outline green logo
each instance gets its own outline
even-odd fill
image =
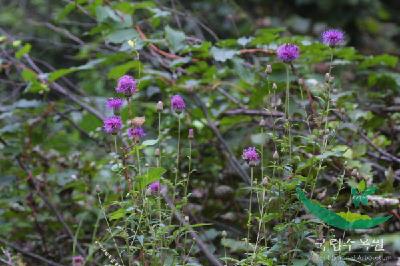
[[[344,230],[365,229],[374,227],[385,222],[393,216],[381,216],[372,218],[372,217],[358,213],[349,212],[342,212],[336,213],[309,199],[301,188],[297,187],[296,192],[299,199],[304,205],[308,211],[321,220],[327,224],[334,227]],[[368,195],[371,195],[375,193],[377,187],[373,186],[368,188],[367,187],[364,180],[358,184],[357,188],[351,188],[351,195],[353,204],[357,209],[360,205],[368,205]]]

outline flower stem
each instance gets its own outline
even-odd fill
[[[173,194],[173,201],[175,200],[176,192],[177,181],[178,179],[180,158],[180,139],[181,123],[181,119],[179,114],[178,117],[178,136],[177,149],[176,166],[176,170],[174,183]]]
[[[188,158],[189,160],[188,165],[188,169],[187,178],[185,182],[185,185],[184,196],[187,196],[188,185],[189,183],[191,171],[192,155],[192,141],[190,138],[189,143],[189,154]]]
[[[247,229],[248,227],[247,234],[247,240],[246,238],[247,244],[248,244],[250,240],[250,231],[251,227],[252,213],[252,206],[253,188],[253,184],[254,172],[254,168],[252,167],[250,167],[250,182],[251,180],[250,189],[250,196],[249,203],[248,214]]]
[[[161,165],[161,112],[158,112],[158,143],[159,153],[157,161],[157,167],[160,167]]]
[[[291,142],[291,129],[289,113],[289,102],[290,92],[289,71],[289,65],[286,65],[286,91],[285,108],[285,112],[287,121],[288,131],[288,137],[289,155],[289,160],[291,164],[292,151]]]

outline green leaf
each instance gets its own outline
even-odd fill
[[[229,59],[232,59],[238,52],[235,50],[221,49],[216,47],[212,47],[211,49],[211,53],[216,61],[223,62],[224,62]]]
[[[121,208],[113,212],[108,215],[110,220],[118,220],[124,217],[125,217],[126,213],[125,209]]]
[[[158,139],[154,139],[152,140],[146,140],[142,142],[142,146],[152,146],[158,143]]]
[[[358,190],[361,194],[366,188],[366,183],[364,179],[360,181],[357,187]]]
[[[133,29],[121,29],[123,30],[118,30],[106,36],[106,42],[110,43],[114,43],[118,44],[122,43],[126,41],[135,39],[136,40],[140,40],[140,37],[138,33]]]
[[[135,179],[137,188],[140,190],[144,189],[146,187],[151,183],[155,181],[160,179],[162,175],[166,172],[166,169],[165,169],[161,167],[157,167],[155,168],[149,168],[148,172],[146,174],[139,176],[138,175]]]
[[[360,64],[360,68],[364,69],[367,68],[374,66],[388,66],[393,68],[397,65],[398,61],[398,59],[396,56],[392,56],[387,54],[382,54],[384,55],[372,56],[371,56],[367,58]]]
[[[141,62],[135,61],[131,61],[124,64],[117,66],[113,68],[108,72],[107,77],[110,79],[117,79],[128,72],[132,69],[139,69],[140,63]]]
[[[297,186],[296,192],[299,199],[312,214],[326,223],[337,228],[345,230],[358,229],[365,229],[374,227],[385,222],[393,216],[388,216],[366,219],[366,216],[359,216],[360,214],[349,214],[343,215],[343,213],[337,214],[315,203],[308,199],[303,191]],[[358,218],[354,218],[357,216],[358,215]]]
[[[167,25],[165,28],[165,37],[170,46],[171,51],[175,53],[185,48],[186,44],[185,45],[186,36],[183,32],[179,31],[173,29]]]
[[[15,57],[18,59],[20,59],[26,54],[30,52],[31,48],[31,44],[25,44],[24,46],[15,53]]]

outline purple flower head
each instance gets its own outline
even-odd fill
[[[324,44],[332,47],[340,45],[344,43],[345,36],[343,31],[336,29],[331,29],[324,31],[321,36],[322,37],[322,41]]]
[[[300,50],[298,46],[294,44],[284,44],[278,47],[276,52],[279,59],[284,62],[287,63],[291,62],[298,58],[300,54]]]
[[[72,259],[72,266],[83,266],[84,264],[84,259],[83,257],[79,255],[80,256],[74,256]]]
[[[242,158],[251,166],[254,166],[258,164],[260,160],[260,157],[255,147],[249,147],[243,150]]]
[[[161,185],[159,181],[156,181],[152,183],[148,186],[148,190],[149,189],[151,193],[158,193],[160,191]]]
[[[107,98],[106,106],[109,108],[114,110],[114,111],[118,110],[122,107],[123,103],[123,100],[119,98],[109,98],[108,100]]]
[[[128,136],[133,139],[138,141],[139,140],[145,136],[146,134],[142,127],[133,127],[128,129]]]
[[[122,125],[122,121],[120,117],[118,116],[114,116],[104,119],[103,124],[103,128],[106,133],[111,134],[115,134],[121,129]]]
[[[119,77],[118,83],[116,89],[115,89],[117,93],[121,93],[128,97],[134,94],[137,90],[137,86],[136,81],[133,77],[128,75],[125,75],[120,78]]]
[[[179,111],[179,112],[183,111],[186,107],[186,105],[183,99],[180,95],[175,95],[171,97],[171,106],[174,111]]]

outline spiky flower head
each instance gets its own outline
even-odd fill
[[[260,156],[256,150],[256,148],[254,147],[248,147],[243,150],[242,157],[250,166],[255,166],[259,163],[260,159]]]
[[[106,133],[111,134],[117,134],[117,133],[122,127],[122,121],[120,117],[118,116],[114,116],[106,118],[105,118],[103,122],[103,128]]]
[[[175,95],[171,97],[171,106],[174,111],[178,111],[179,112],[183,111],[186,107],[186,105],[184,99],[179,95]]]
[[[138,141],[146,135],[146,134],[143,128],[141,127],[133,127],[128,129],[128,136],[136,141]]]
[[[106,106],[109,108],[114,110],[115,111],[119,110],[122,106],[123,104],[123,100],[120,98],[109,98],[108,100],[107,98]]]
[[[80,255],[76,256],[75,255],[72,259],[72,266],[83,266],[84,264],[84,258]]]
[[[160,181],[154,181],[156,182],[152,182],[148,187],[148,188],[150,191],[150,192],[154,193],[158,193],[160,190],[161,186]]]
[[[284,62],[287,63],[289,63],[293,61],[299,57],[300,55],[300,50],[298,46],[294,44],[292,44],[286,43],[288,44],[284,44],[278,47],[276,52],[279,59]]]
[[[343,31],[336,29],[329,29],[325,31],[324,31],[321,36],[323,44],[328,45],[328,46],[333,47],[343,44],[345,39],[345,35]]]
[[[137,90],[137,85],[136,81],[132,76],[128,75],[123,75],[125,76],[120,77],[118,81],[116,89],[115,89],[117,93],[121,93],[128,97],[132,96]]]

